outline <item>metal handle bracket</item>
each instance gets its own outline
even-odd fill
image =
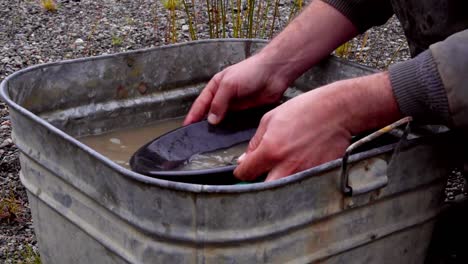
[[[349,166],[348,161],[349,157],[354,150],[358,147],[371,141],[383,135],[404,124],[407,124],[407,128],[402,138],[406,138],[409,129],[409,124],[412,120],[412,117],[406,117],[393,123],[355,142],[348,147],[342,159],[340,183],[340,186],[343,193],[348,196],[353,196],[353,190],[349,183]],[[377,181],[370,184],[368,188],[364,188],[360,193],[368,192],[382,187],[388,183],[385,181]]]

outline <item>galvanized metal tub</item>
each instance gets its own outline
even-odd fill
[[[195,42],[126,53],[35,66],[11,75],[1,85],[1,96],[10,108],[14,140],[21,152],[21,181],[27,188],[42,260],[46,263],[294,263],[318,262],[329,263],[422,263],[430,240],[433,223],[443,206],[442,191],[452,155],[449,136],[443,134],[409,141],[389,163],[395,144],[379,147],[351,156],[350,180],[362,183],[367,176],[383,177],[388,180],[387,186],[349,197],[341,192],[340,160],[336,160],[274,182],[229,186],[212,186],[178,183],[155,179],[125,169],[78,141],[78,137],[126,127],[137,126],[167,118],[184,115],[206,81],[219,70],[243,59],[262,47],[265,42],[238,40],[216,40]],[[331,81],[372,73],[370,69],[331,57],[298,79],[295,88],[287,91],[286,96],[293,96]]]

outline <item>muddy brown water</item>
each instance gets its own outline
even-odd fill
[[[120,165],[130,169],[129,161],[131,157],[140,147],[159,136],[164,134],[172,130],[182,126],[183,118],[176,118],[174,119],[164,120],[147,126],[135,128],[123,129],[103,134],[84,137],[79,139],[83,143]],[[247,149],[248,141],[226,149],[217,150],[212,152],[204,153],[195,155],[181,166],[175,169],[180,171],[189,170],[196,170],[220,167],[237,163],[237,158]]]

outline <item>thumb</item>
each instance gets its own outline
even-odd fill
[[[245,158],[245,156],[249,153],[253,151],[259,146],[264,134],[265,134],[268,121],[266,120],[268,120],[266,115],[264,115],[254,135],[250,140],[245,153],[244,153],[240,156],[239,157],[237,161],[239,164],[242,163]]]
[[[237,167],[234,172],[234,176],[243,181],[251,181],[255,179],[259,176],[271,169],[273,166],[273,161],[269,158],[267,149],[260,145],[258,148],[244,156],[242,161]]]
[[[268,158],[268,152],[264,151],[265,144],[262,145],[262,140],[265,133],[266,132],[267,122],[261,122],[259,127],[256,132],[256,133],[249,143],[247,150],[238,160],[239,164],[234,173],[236,177],[242,180],[252,180],[259,176],[271,168],[272,161],[271,163]],[[263,117],[262,121],[266,119]]]

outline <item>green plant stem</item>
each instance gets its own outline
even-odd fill
[[[197,16],[198,12],[196,11],[198,11],[196,7],[195,0],[191,0],[193,9],[193,15],[195,28],[198,24],[198,14]]]
[[[221,15],[222,31],[222,37],[225,38],[226,38],[226,15],[225,4],[224,0],[219,0],[220,2]]]
[[[190,35],[192,40],[196,40],[197,39],[195,31],[193,27],[192,22],[191,14],[189,10],[187,3],[186,5],[186,0],[182,0],[184,7],[184,9],[188,18],[189,28]]]
[[[361,44],[360,50],[356,57],[356,60],[360,60],[362,56],[363,50],[365,47],[367,43],[368,37],[369,32],[366,32],[363,37]]]
[[[296,13],[295,11],[297,7],[296,5],[296,1],[295,0],[290,10],[289,16],[288,19],[288,25],[289,23],[295,14]]]
[[[248,23],[250,15],[250,0],[247,0],[247,6],[246,15],[242,17],[242,23],[241,34],[241,38],[247,37],[248,35],[249,23]]]
[[[212,16],[214,20],[214,27],[215,31],[214,34],[216,38],[219,38],[219,20],[218,13],[217,0],[212,0]]]
[[[206,0],[207,10],[208,20],[209,28],[209,32],[210,38],[214,38],[213,29],[213,19],[211,15],[211,13],[210,0]]]
[[[237,17],[236,21],[237,27],[237,31],[235,35],[237,39],[237,37],[242,37],[240,36],[241,30],[241,19],[242,21],[241,14],[241,0],[237,0]]]
[[[275,7],[274,12],[273,19],[271,27],[270,34],[269,38],[272,39],[273,37],[275,21],[276,21],[276,17],[278,16],[279,2],[279,0],[276,0],[275,3]]]
[[[234,4],[233,0],[230,0],[229,2],[231,10],[231,21],[233,21],[233,34],[234,38],[237,38],[237,24],[235,20],[236,18],[234,11]]]
[[[177,42],[176,31],[176,18],[175,5],[173,5],[171,6],[171,10],[172,32],[172,43],[176,43]]]
[[[254,32],[254,36],[257,37],[258,35],[259,25],[261,22],[261,17],[262,15],[261,10],[263,1],[261,0],[259,2],[259,4],[257,9],[256,20]]]
[[[249,9],[248,26],[248,38],[252,38],[253,36],[253,28],[254,16],[255,4],[255,0],[249,0]]]
[[[267,18],[268,13],[269,11],[271,0],[267,0],[267,5],[264,12],[263,17],[263,24],[261,32],[261,38],[264,38],[266,30]]]

